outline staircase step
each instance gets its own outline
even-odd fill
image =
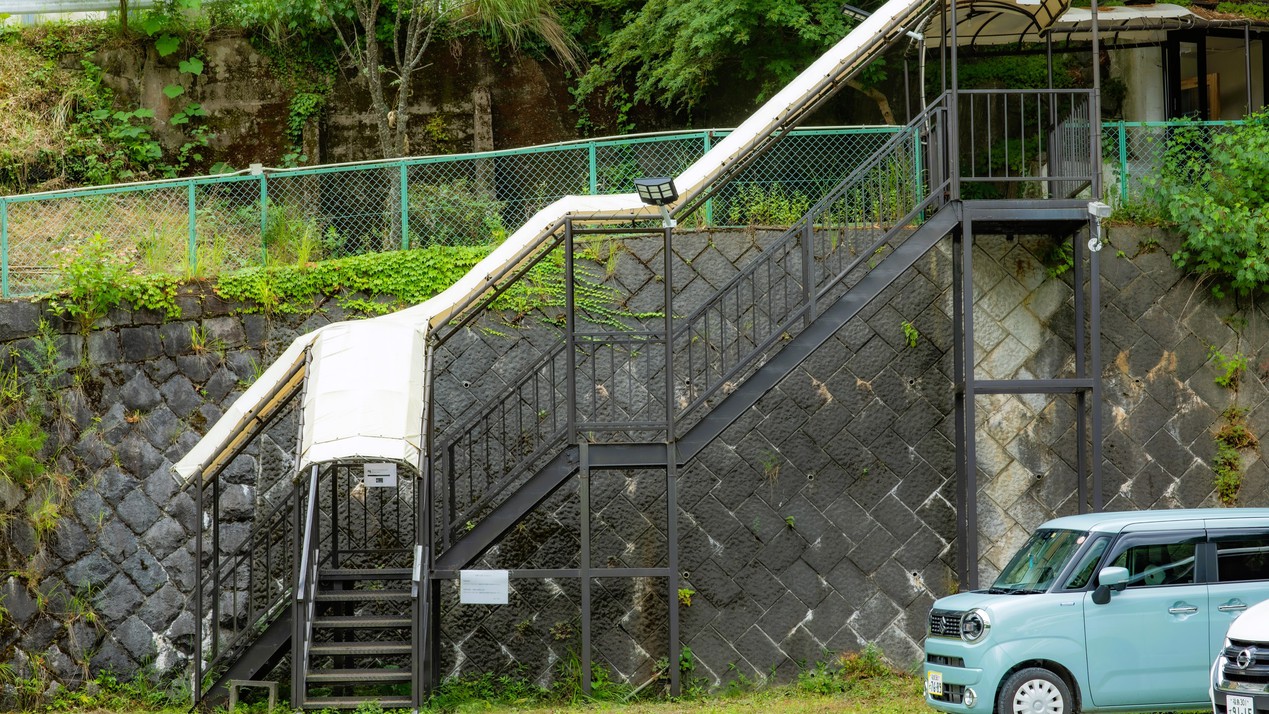
[[[377,696],[375,697],[309,697],[304,700],[303,706],[307,709],[355,709],[369,701],[377,701],[384,709],[405,708],[413,707],[413,702],[410,696]]]
[[[319,616],[314,619],[313,624],[315,628],[407,628],[412,627],[412,618],[408,616]]]
[[[318,576],[319,580],[409,580],[413,571],[409,568],[335,568],[320,570]]]
[[[317,592],[315,600],[319,602],[360,602],[383,601],[407,601],[411,599],[411,592],[407,590],[344,590],[342,591],[333,591]]]
[[[412,671],[405,669],[320,669],[309,671],[306,676],[307,683],[347,683],[356,684],[402,682],[410,682],[412,678]]]
[[[314,655],[376,655],[409,654],[412,648],[411,643],[402,641],[382,641],[378,642],[326,642],[311,645],[310,652]]]

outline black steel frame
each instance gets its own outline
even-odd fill
[[[588,675],[594,658],[591,644],[592,584],[595,578],[666,578],[670,693],[680,694],[679,666],[677,470],[780,379],[779,369],[791,369],[832,334],[813,322],[845,322],[868,301],[833,291],[842,275],[823,286],[808,278],[818,227],[813,217],[793,229],[801,232],[802,287],[808,304],[792,312],[780,329],[801,328],[780,353],[752,375],[752,388],[739,399],[727,399],[689,423],[687,410],[675,412],[672,228],[648,226],[645,217],[630,216],[630,225],[614,228],[611,217],[576,216],[556,222],[545,241],[526,248],[432,334],[433,348],[451,338],[552,249],[564,249],[566,298],[564,336],[558,354],[565,360],[567,419],[561,428],[542,435],[533,456],[547,458],[553,447],[561,450],[547,465],[526,462],[523,467],[556,474],[528,493],[511,494],[517,506],[475,525],[479,543],[467,548],[451,539],[452,519],[459,511],[451,490],[437,503],[437,483],[453,478],[453,441],[436,451],[433,408],[427,409],[427,444],[415,497],[414,704],[440,682],[441,583],[459,577],[458,569],[478,557],[492,539],[575,474],[580,501],[580,568],[511,570],[514,578],[578,578],[581,585],[581,665]],[[1100,196],[1100,139],[1097,85],[1088,96],[1088,159],[1059,167],[1055,176],[977,175],[961,167],[961,94],[967,106],[985,92],[963,92],[957,87],[957,23],[951,22],[951,46],[939,49],[946,94],[924,109],[908,128],[915,132],[921,184],[914,209],[891,225],[892,232],[923,224],[929,229],[915,245],[901,244],[889,254],[911,264],[943,235],[952,234],[953,307],[958,565],[965,587],[977,587],[977,470],[975,440],[975,397],[986,394],[1070,394],[1076,401],[1078,441],[1078,510],[1102,508],[1101,433],[1100,277],[1097,252],[1085,258],[1081,239],[1090,223],[1088,201],[1068,198],[1072,191],[1088,185]],[[664,417],[604,422],[578,417],[579,351],[601,337],[578,328],[574,256],[576,237],[595,234],[663,235],[665,312],[661,328],[636,335],[646,344],[663,346]],[[974,375],[973,254],[974,236],[1004,233],[1050,233],[1073,241],[1076,324],[1076,374],[1072,379],[982,380]],[[635,468],[666,470],[667,567],[637,568],[594,568],[591,563],[591,479],[596,471]],[[1048,198],[1001,201],[962,201],[961,181],[1045,183]],[[1073,101],[1080,92],[1050,90],[1012,93],[1036,98],[1031,117],[1049,133],[1058,125],[1057,96]],[[301,531],[308,528],[300,510],[305,491],[299,478],[293,495],[281,511],[283,520],[294,520],[294,583],[303,583]],[[638,443],[597,443],[593,436],[604,429],[660,433],[662,439],[637,439]],[[210,489],[213,523],[218,525],[219,473],[199,481],[198,503],[201,514]],[[855,287],[875,296],[895,275],[870,271]],[[213,578],[220,578],[218,528],[212,527]],[[772,145],[766,139],[734,166],[730,176]],[[715,186],[685,199],[679,214],[698,206]],[[292,636],[300,639],[305,616],[296,605]],[[828,84],[798,115],[804,114],[832,93]],[[203,611],[203,566],[199,557],[198,612]],[[210,601],[214,629],[219,617],[217,596]],[[867,258],[863,255],[843,270],[850,271]],[[428,350],[426,370],[431,374],[433,350]],[[202,553],[204,536],[199,528],[196,545]],[[941,5],[956,14],[957,0]],[[727,367],[743,378],[741,364]],[[1051,134],[1045,147],[1056,156]],[[591,679],[584,675],[582,686],[589,693]]]

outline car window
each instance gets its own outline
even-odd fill
[[[1106,536],[1096,540],[1085,552],[1078,562],[1071,576],[1064,585],[1064,589],[1070,590],[1081,589],[1087,586],[1096,571],[1096,567],[1110,541]]]
[[[1236,582],[1258,580],[1269,580],[1269,537],[1246,536],[1235,540],[1222,540],[1217,542],[1218,582]]]
[[[1195,582],[1195,555],[1196,547],[1194,541],[1181,543],[1145,543],[1133,545],[1117,556],[1110,565],[1127,568],[1129,575],[1127,587],[1148,587],[1181,584],[1189,584]]]

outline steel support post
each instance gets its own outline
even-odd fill
[[[1092,438],[1091,449],[1092,498],[1092,510],[1096,512],[1103,509],[1102,469],[1103,445],[1103,385],[1101,343],[1101,300],[1099,251],[1093,251],[1090,257],[1090,296],[1089,303],[1090,371],[1092,378],[1091,403]]]
[[[212,616],[211,629],[211,649],[214,655],[219,652],[220,591],[220,570],[219,566],[220,558],[219,520],[220,484],[219,475],[212,482],[212,587],[212,593],[211,612]]]
[[[291,599],[292,612],[291,623],[291,694],[290,701],[301,707],[305,696],[303,651],[304,629],[303,625],[305,602],[301,599],[302,594],[297,591],[301,585],[301,574],[303,559],[304,506],[299,487],[296,485],[296,496],[292,501],[293,505],[292,548],[293,565],[292,570],[292,587],[293,593]],[[318,494],[310,492],[308,498],[316,498]]]
[[[1077,231],[1070,236],[1073,257],[1074,311],[1075,334],[1074,339],[1076,378],[1081,379],[1087,377],[1087,368],[1085,358],[1085,348],[1087,321],[1087,310],[1084,294],[1084,249],[1081,232]],[[1087,431],[1086,409],[1087,405],[1087,390],[1081,390],[1076,393],[1076,422],[1077,438],[1076,442],[1077,480],[1077,513],[1084,513],[1087,507],[1087,451],[1086,447]]]
[[[577,439],[577,383],[576,378],[576,313],[574,282],[575,276],[574,253],[574,244],[575,234],[573,222],[571,219],[565,221],[565,239],[564,243],[565,263],[565,341],[566,363],[566,443],[576,443]]]
[[[959,228],[952,233],[952,271],[953,313],[954,393],[955,447],[956,509],[957,569],[962,581],[966,579],[970,569],[970,561],[967,550],[968,540],[966,521],[968,498],[966,494],[967,476],[964,451],[967,435],[965,420],[965,359],[963,337],[964,306],[961,276],[964,245],[962,233]]]
[[[678,600],[679,578],[677,510],[677,456],[675,443],[671,440],[666,446],[667,523],[668,587],[669,609],[669,645],[670,695],[677,698],[681,693],[681,665],[680,621],[679,614],[680,604]]]
[[[676,697],[681,694],[679,611],[678,591],[679,587],[677,509],[677,457],[674,389],[673,328],[672,227],[666,226],[664,230],[664,345],[666,449],[665,457],[667,496],[667,548],[668,576],[667,581],[669,644],[670,694]],[[808,238],[811,233],[808,220]],[[804,273],[810,273],[804,264]]]
[[[950,195],[953,200],[960,200],[960,179],[961,175],[959,146],[960,142],[959,109],[958,48],[958,11],[957,0],[949,0],[949,11],[946,17],[945,27],[950,26],[950,80],[948,145],[950,170]]]
[[[965,573],[967,589],[972,590],[978,588],[977,485],[975,402],[974,319],[973,264],[973,222],[963,220],[961,224],[963,231],[961,281],[963,328],[962,336],[963,346],[964,394],[963,420],[967,435],[964,439],[965,499],[965,540],[964,545],[968,567]]]
[[[579,577],[581,612],[581,676],[583,693],[589,696],[592,692],[591,609],[590,539],[591,535],[590,492],[589,486],[590,478],[589,444],[582,439],[579,443],[579,491],[580,513],[580,536],[581,546],[578,571]]]
[[[814,226],[808,215],[806,223],[802,231],[801,242],[801,277],[803,285],[803,301],[804,305],[803,320],[804,329],[808,328],[815,317],[815,287],[813,278],[814,244]],[[667,336],[667,344],[670,337]]]
[[[195,619],[195,663],[192,687],[194,704],[201,702],[202,695],[204,658],[203,615],[205,608],[203,595],[204,591],[203,578],[203,533],[204,493],[205,482],[203,473],[199,472],[194,476],[198,479],[197,488],[197,517],[195,525],[195,559],[196,576],[194,621]]]

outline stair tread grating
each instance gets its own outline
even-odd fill
[[[313,644],[309,650],[313,655],[363,655],[386,654],[409,654],[412,648],[411,643],[403,641],[358,641],[354,642],[326,642]]]
[[[310,683],[373,683],[410,681],[414,675],[407,669],[321,669],[309,671],[306,676],[306,680]]]
[[[408,616],[393,616],[382,615],[378,616],[319,616],[314,619],[313,624],[315,628],[332,628],[387,629],[409,628],[413,626],[412,618]]]
[[[403,601],[410,600],[412,596],[410,591],[406,590],[337,590],[333,591],[319,591],[316,595],[316,602],[360,602],[383,601]]]
[[[391,580],[409,579],[412,574],[411,568],[333,568],[320,570],[318,574],[318,580],[335,579]]]

